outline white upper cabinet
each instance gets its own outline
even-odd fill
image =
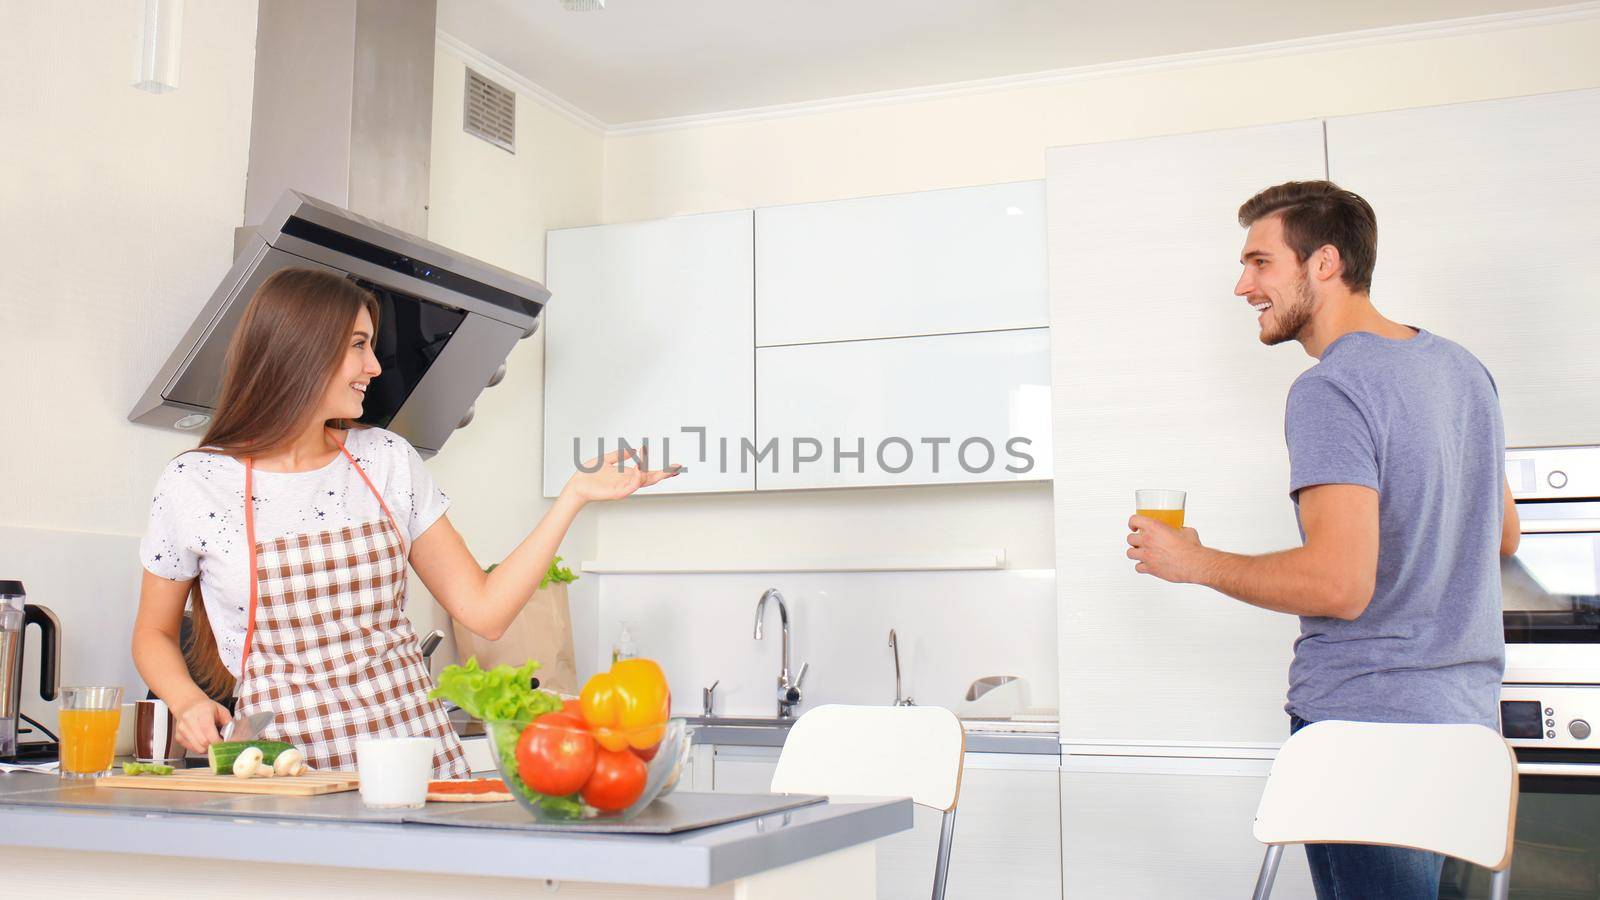
[[[1375,306],[1392,318],[1427,329],[1462,344],[1487,366],[1497,383],[1511,446],[1600,442],[1600,314],[1600,270],[1592,261],[1600,230],[1600,91],[1588,90],[1331,119],[1326,123],[1329,177],[1366,198],[1376,210],[1379,240],[1372,296]]]
[[[757,209],[756,215],[756,260],[757,342],[760,346],[1047,326],[1048,310],[1044,183],[1034,181]]]
[[[652,221],[550,231],[547,243],[547,284],[553,296],[545,312],[545,497],[555,497],[576,468],[575,439],[583,460],[594,458],[600,437],[613,450],[620,436],[635,445],[648,437],[652,450],[651,467],[659,467],[665,456],[688,467],[686,472],[647,490],[651,493],[752,490],[752,474],[720,470],[716,448],[723,437],[735,446],[754,435],[753,260],[751,211],[738,211]],[[699,436],[682,429],[704,428],[708,453],[701,461]]]
[[[1135,572],[1124,542],[1137,488],[1187,490],[1187,519],[1210,547],[1257,554],[1299,545],[1290,498],[1282,422],[1286,393],[1295,376],[1313,363],[1296,344],[1262,347],[1253,310],[1233,294],[1245,232],[1235,220],[1238,206],[1261,189],[1283,181],[1324,178],[1322,124],[1314,122],[1053,149],[1048,154],[1055,445],[1055,533],[1060,617],[1061,717],[1067,738],[1231,742],[1282,740],[1288,725],[1282,707],[1296,619],[1230,600],[1200,586],[1172,584]]]
[[[757,451],[772,450],[754,469],[759,490],[1049,479],[1051,472],[1049,358],[1049,329],[1019,330],[759,348],[757,352]]]

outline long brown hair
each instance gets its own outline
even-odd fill
[[[345,277],[310,268],[289,268],[274,273],[256,290],[228,347],[220,395],[213,417],[198,447],[240,458],[262,455],[288,444],[299,432],[316,409],[343,357],[360,311],[366,309],[376,329],[380,310],[375,296]],[[199,686],[214,698],[231,694],[235,681],[222,662],[196,578],[190,595],[192,636],[183,649],[189,669]],[[330,423],[343,429],[353,424],[342,420]]]

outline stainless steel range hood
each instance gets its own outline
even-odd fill
[[[361,421],[395,430],[428,456],[437,451],[455,428],[467,423],[478,394],[504,374],[503,360],[518,340],[533,333],[549,292],[537,283],[291,190],[249,240],[227,276],[131,414],[133,422],[182,428],[201,428],[215,406],[227,344],[256,288],[272,273],[288,267],[311,267],[349,276],[379,296],[381,309],[376,351],[384,371],[369,387]]]
[[[252,294],[271,273],[287,267],[312,267],[348,275],[378,294],[382,306],[376,350],[385,372],[370,385],[362,421],[393,429],[427,455],[437,452],[454,429],[469,422],[477,395],[503,375],[505,358],[516,341],[533,333],[549,293],[542,285],[414,236],[427,230],[436,12],[434,0],[274,0],[259,6],[249,166],[245,194],[245,226],[236,232],[234,264],[128,418],[135,422],[186,429],[202,429],[216,403],[226,347]]]

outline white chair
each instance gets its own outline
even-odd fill
[[[909,796],[914,803],[943,811],[943,817],[932,892],[934,900],[944,898],[964,757],[964,730],[953,712],[939,707],[896,707],[824,705],[805,713],[793,725],[783,747],[771,784],[771,791],[846,796]]]
[[[1500,734],[1480,725],[1421,725],[1324,721],[1305,726],[1283,745],[1271,769],[1254,822],[1254,837],[1268,846],[1253,897],[1262,900],[1268,897],[1286,843],[1350,843],[1388,845],[1436,852],[1492,870],[1490,897],[1503,900],[1508,896],[1518,783],[1515,755]]]

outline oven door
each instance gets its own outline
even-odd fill
[[[1592,900],[1600,895],[1600,778],[1565,778],[1521,775],[1512,863],[1510,897],[1514,900]],[[1490,871],[1453,859],[1446,859],[1438,895],[1441,900],[1475,900],[1489,897]]]
[[[1517,554],[1502,560],[1502,598],[1507,658],[1506,683],[1600,684],[1600,500],[1530,500],[1517,502],[1523,532]]]

